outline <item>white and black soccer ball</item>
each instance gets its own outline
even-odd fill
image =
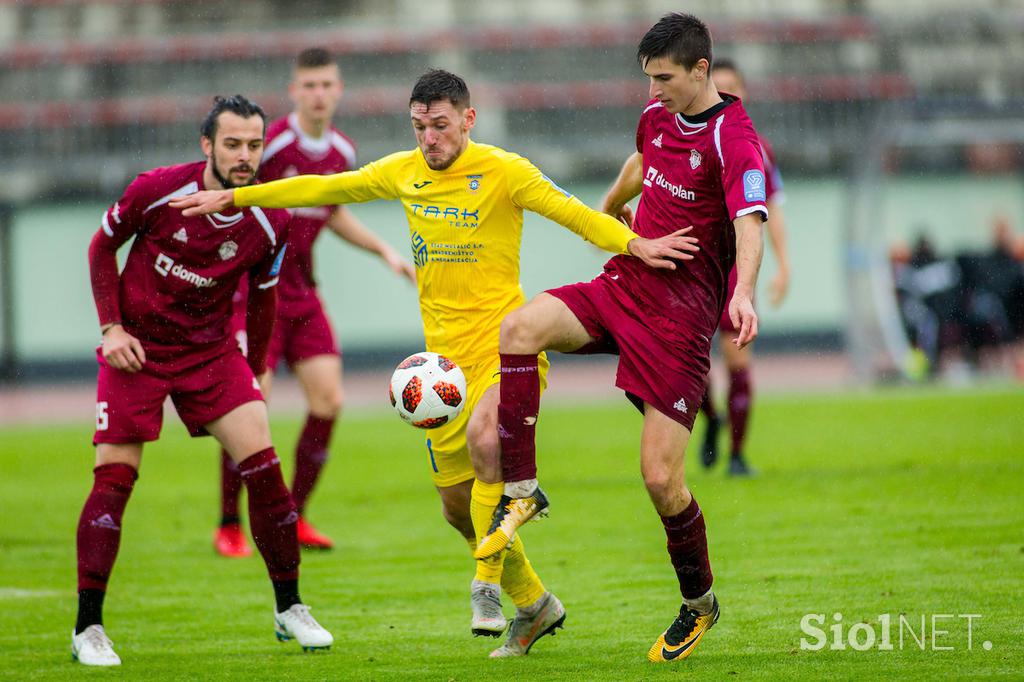
[[[391,378],[389,392],[391,404],[402,419],[416,427],[426,429],[437,428],[456,418],[464,408],[467,395],[466,379],[461,369],[450,359],[433,352],[421,352],[409,356],[398,365]]]

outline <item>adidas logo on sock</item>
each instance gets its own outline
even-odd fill
[[[114,520],[110,514],[106,513],[90,522],[93,527],[98,527],[113,530],[121,530],[118,524]]]

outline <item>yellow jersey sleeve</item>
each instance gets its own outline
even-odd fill
[[[506,168],[510,194],[513,204],[538,214],[564,226],[605,251],[618,254],[628,254],[627,243],[638,236],[622,223],[609,215],[593,210],[578,199],[555,184],[527,159],[510,153]]]
[[[234,189],[234,202],[237,207],[258,206],[268,208],[312,207],[336,204],[358,203],[379,199],[397,199],[391,167],[402,162],[402,154],[394,154],[371,163],[357,170],[328,175],[301,175],[256,185],[242,187]]]

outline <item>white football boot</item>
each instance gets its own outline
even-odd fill
[[[304,651],[311,651],[321,649],[329,649],[333,642],[333,636],[316,621],[310,613],[310,608],[304,604],[295,604],[285,611],[280,613],[274,613],[275,633],[278,639],[283,642],[293,639],[297,641]]]
[[[112,642],[106,634],[102,625],[95,624],[88,627],[82,632],[78,634],[72,633],[72,653],[73,659],[84,665],[95,666],[117,666],[121,664],[121,660],[113,650]]]
[[[500,585],[477,580],[473,580],[471,587],[471,606],[472,612],[471,629],[473,636],[483,636],[498,637],[506,630],[507,622],[502,610]]]

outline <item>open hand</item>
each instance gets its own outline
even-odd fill
[[[700,251],[696,237],[687,236],[693,229],[693,225],[655,239],[648,239],[640,237],[631,240],[628,244],[628,249],[630,254],[641,259],[647,265],[654,268],[675,270],[676,266],[675,260],[693,260],[693,253]]]

